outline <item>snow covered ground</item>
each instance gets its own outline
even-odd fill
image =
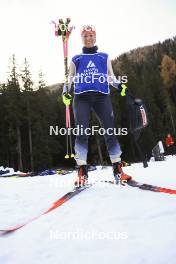
[[[176,263],[176,195],[161,193],[156,193],[126,186],[125,187],[106,184],[98,184],[98,183],[73,198],[57,209],[43,216],[15,232],[4,236],[0,236],[0,264],[99,264],[118,264],[159,264]],[[51,206],[51,204],[68,191],[72,189],[76,173],[74,173],[63,176],[58,175],[21,178],[0,178],[0,229],[16,224],[21,223],[44,211]],[[141,164],[133,164],[132,166],[123,168],[125,172],[133,176],[134,180],[169,188],[176,189],[176,156],[172,156],[161,162],[150,162],[148,168],[144,169]],[[112,171],[110,167],[101,171],[99,167],[98,170],[90,172],[90,182],[107,179],[108,180],[112,179]]]

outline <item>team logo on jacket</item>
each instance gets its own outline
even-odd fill
[[[96,67],[96,65],[94,64],[95,63],[90,60],[88,64],[87,63],[87,68],[94,67]]]

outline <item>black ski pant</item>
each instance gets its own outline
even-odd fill
[[[86,128],[89,128],[89,122],[91,109],[95,112],[100,122],[102,128],[106,129],[110,128],[114,129],[114,118],[112,106],[111,102],[110,95],[97,92],[86,92],[81,94],[75,94],[73,102],[73,109],[75,122],[75,126],[81,128],[84,133],[79,132],[79,135],[76,136],[75,145],[75,152],[76,154],[75,159],[78,165],[82,165],[87,163],[88,141],[88,136],[86,132]],[[118,141],[114,133],[106,133],[104,135],[106,143],[110,158],[112,163],[120,161],[121,149]]]

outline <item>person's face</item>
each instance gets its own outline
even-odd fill
[[[96,38],[95,34],[94,34],[90,32],[85,32],[84,34],[83,32],[82,39],[83,45],[88,48],[89,48],[93,47],[96,42]]]

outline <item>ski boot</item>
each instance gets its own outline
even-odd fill
[[[121,185],[125,185],[127,181],[131,180],[132,178],[132,177],[124,173],[122,169],[122,164],[119,162],[115,162],[117,163],[113,163],[113,172],[115,180],[115,183],[118,184],[120,183]]]
[[[78,169],[78,175],[77,179],[74,184],[77,188],[82,187],[86,185],[87,185],[88,181],[88,169],[87,165],[81,165]]]

